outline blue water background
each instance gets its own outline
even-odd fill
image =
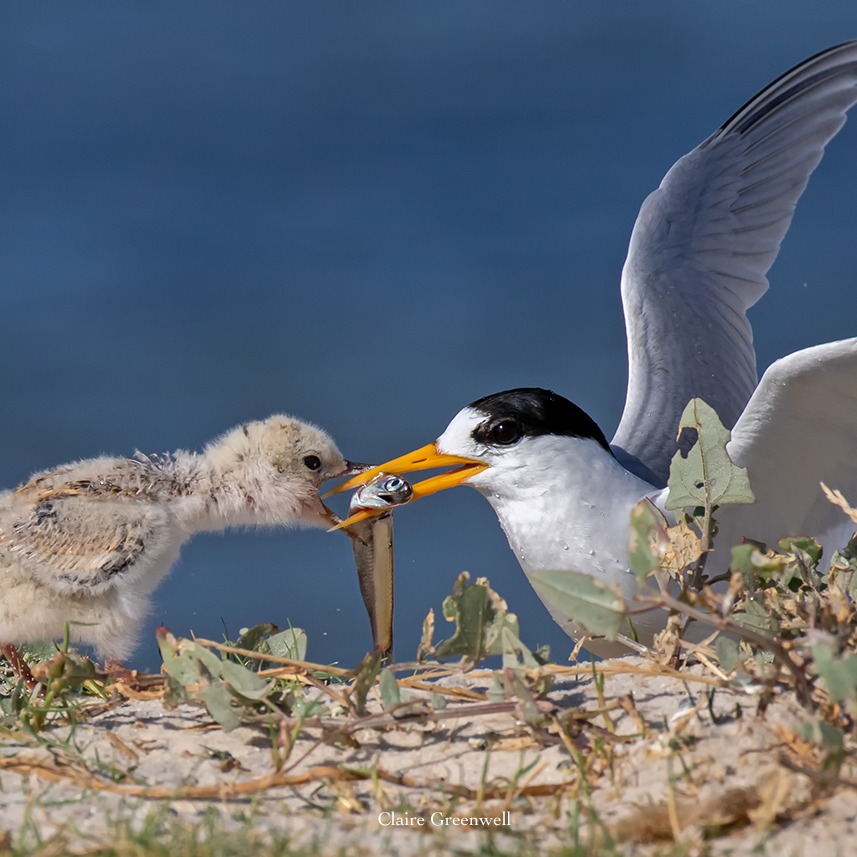
[[[857,33],[854,0],[757,2],[451,2],[294,3],[150,2],[5,4],[0,14],[0,485],[14,487],[36,469],[95,454],[194,448],[238,422],[287,411],[325,426],[350,458],[378,461],[432,440],[461,405],[490,392],[524,384],[552,387],[578,402],[612,435],[622,410],[627,366],[618,276],[638,206],[675,160],[710,133],[753,93],[798,60]],[[347,538],[315,531],[204,535],[191,542],[158,596],[134,665],[157,667],[154,625],[213,637],[262,620],[305,627],[314,660],[354,663],[370,643]],[[753,313],[760,366],[796,348],[857,333],[857,120],[851,119],[814,176],[771,276],[773,288]],[[519,614],[526,643],[549,642],[560,660],[570,648],[525,581],[487,504],[474,492],[460,488],[397,514],[397,653],[410,657],[428,607],[438,608],[460,570],[487,576]]]

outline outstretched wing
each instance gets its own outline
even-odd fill
[[[768,288],[766,274],[775,259],[797,203],[826,146],[844,124],[847,111],[857,100],[857,40],[815,54],[773,82],[735,113],[719,130],[671,167],[660,186],[644,202],[634,228],[621,282],[629,355],[629,382],[625,408],[613,444],[652,472],[664,485],[676,446],[675,437],[679,416],[691,397],[702,397],[730,428],[738,418],[756,385],[755,353],[746,312]]]
[[[773,545],[782,537],[799,534],[821,538],[827,557],[832,549],[844,547],[855,527],[825,497],[819,484],[822,480],[832,488],[839,488],[850,501],[857,502],[857,337],[802,350],[775,362],[765,374],[733,430],[729,450],[734,461],[747,469],[756,504],[723,508],[718,515],[720,530],[716,543],[727,549],[743,536]]]
[[[65,594],[94,594],[105,591],[120,579],[143,578],[169,562],[166,555],[174,538],[166,511],[150,504],[118,499],[93,500],[84,496],[62,495],[30,502],[14,495],[6,495],[7,502],[0,506],[0,555],[44,586]]]

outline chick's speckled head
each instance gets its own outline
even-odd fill
[[[222,473],[249,468],[259,468],[283,475],[286,479],[304,482],[316,488],[326,480],[347,474],[352,466],[346,461],[329,435],[318,427],[285,415],[274,415],[265,420],[247,423],[237,427],[209,445],[205,451]]]

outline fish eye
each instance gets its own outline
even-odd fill
[[[503,446],[511,445],[520,440],[523,435],[523,428],[518,422],[511,420],[505,420],[494,424],[488,431],[488,438],[491,443]]]
[[[401,490],[404,486],[404,480],[397,476],[392,476],[385,480],[384,486],[386,490],[394,492]]]
[[[312,471],[318,470],[321,466],[321,461],[319,457],[315,455],[309,455],[303,458],[303,462],[308,469]]]

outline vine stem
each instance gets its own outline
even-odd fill
[[[795,690],[802,705],[812,710],[816,707],[812,700],[812,687],[801,667],[791,658],[785,648],[773,640],[750,629],[691,606],[669,594],[660,578],[656,576],[660,590],[660,596],[653,597],[650,609],[660,607],[678,612],[688,617],[713,627],[720,631],[740,638],[770,652],[777,663],[793,676],[795,684]]]

